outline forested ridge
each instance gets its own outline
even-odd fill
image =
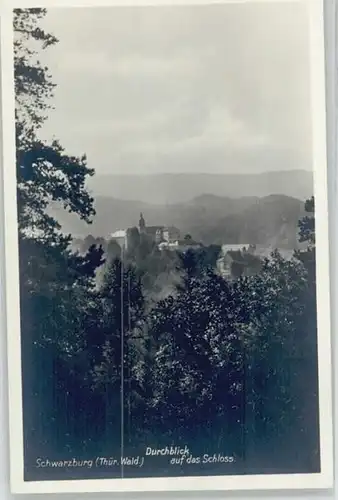
[[[256,197],[234,198],[217,197],[210,195],[203,195],[180,204],[153,204],[130,200],[115,199],[108,197],[95,196],[94,205],[96,213],[90,228],[90,233],[97,237],[105,237],[117,230],[134,226],[139,213],[143,211],[149,225],[172,225],[180,228],[183,234],[190,233],[195,240],[200,241],[207,245],[218,244],[250,243],[292,250],[300,245],[297,239],[298,221],[304,214],[304,201],[281,195],[272,195],[261,198]],[[88,236],[88,225],[73,214],[69,214],[61,208],[54,206],[50,211],[62,224],[64,231],[70,231],[76,238]]]
[[[102,247],[92,245],[84,256],[70,251],[71,235],[65,236],[58,221],[48,213],[49,202],[57,202],[89,224],[94,214],[93,200],[86,190],[85,181],[95,173],[87,165],[85,156],[77,158],[65,151],[57,141],[47,144],[39,139],[39,130],[52,104],[53,84],[48,70],[39,63],[38,53],[57,43],[57,39],[40,28],[39,23],[46,11],[40,9],[17,9],[14,14],[17,171],[20,254],[20,281],[25,459],[26,479],[62,477],[119,476],[120,470],[36,470],[36,458],[48,456],[61,459],[119,455],[121,442],[121,415],[124,414],[123,437],[126,455],[143,453],[146,446],[188,445],[194,454],[219,452],[237,457],[232,467],[209,466],[205,473],[315,472],[319,469],[315,252],[314,197],[305,203],[306,215],[299,219],[299,240],[307,244],[307,251],[296,251],[292,260],[284,260],[277,251],[262,263],[259,273],[228,280],[218,275],[215,266],[217,252],[211,247],[208,252],[161,253],[145,238],[136,239],[125,255],[118,252],[106,262]],[[188,472],[185,468],[171,467],[158,459],[142,469],[125,474],[154,475],[180,475]],[[178,278],[166,294],[152,294],[158,276],[171,273]],[[124,382],[123,413],[121,409],[121,378]],[[204,469],[196,468],[188,473],[198,475]],[[34,52],[31,41],[40,46]],[[100,287],[97,283],[98,271],[101,275]]]

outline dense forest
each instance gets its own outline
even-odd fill
[[[83,254],[71,251],[72,234],[64,235],[60,223],[48,213],[48,205],[54,201],[89,224],[94,215],[93,200],[86,190],[86,179],[95,173],[87,165],[85,156],[78,158],[67,153],[57,141],[48,144],[39,139],[39,130],[52,105],[53,83],[48,70],[40,64],[38,53],[58,42],[54,36],[43,31],[39,24],[46,12],[41,9],[17,9],[14,14],[18,225],[20,244],[20,278],[25,459],[26,480],[58,478],[121,477],[119,468],[52,470],[36,468],[36,458],[43,457],[78,459],[96,456],[120,456],[122,441],[125,455],[144,454],[145,447],[188,446],[192,454],[221,453],[235,457],[232,465],[216,464],[200,467],[169,466],[163,456],[150,459],[142,468],[125,470],[125,475],[182,475],[281,472],[314,472],[320,470],[318,420],[314,197],[307,201],[299,225],[299,240],[306,243],[306,250],[295,251],[293,259],[284,260],[277,250],[262,265],[257,273],[226,280],[216,272],[217,247],[208,247],[203,251],[160,253],[147,238],[137,238],[124,256],[116,247],[107,261],[102,246],[94,244]],[[179,276],[166,294],[151,293],[160,275]],[[32,40],[39,47],[34,53]],[[98,271],[101,277],[99,287],[97,281]]]

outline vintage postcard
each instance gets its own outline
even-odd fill
[[[323,1],[172,1],[83,3],[43,2],[35,5],[24,0],[4,8],[1,24],[1,51],[10,425],[12,491],[18,493],[326,488],[332,486],[331,366]]]

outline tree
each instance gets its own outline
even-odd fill
[[[92,361],[92,376],[94,389],[104,395],[105,405],[105,417],[106,421],[105,432],[107,443],[111,443],[114,438],[118,437],[116,431],[119,427],[120,409],[120,390],[121,376],[123,375],[125,382],[125,407],[128,412],[128,402],[133,404],[133,395],[138,386],[136,368],[138,360],[138,347],[142,342],[141,331],[144,319],[144,299],[141,284],[132,267],[125,266],[117,257],[110,265],[107,270],[97,297],[97,310],[91,314],[92,324],[87,327],[87,347],[89,352],[94,354]],[[131,433],[130,426],[126,420],[126,432]]]
[[[204,453],[212,445],[213,452],[228,449],[237,454],[241,452],[241,437],[243,406],[243,367],[241,343],[241,332],[236,320],[236,299],[230,283],[212,273],[202,277],[192,276],[186,278],[185,284],[175,296],[170,296],[160,302],[150,313],[149,338],[153,340],[153,354],[150,365],[149,379],[153,381],[151,397],[147,399],[146,423],[160,435],[164,432],[168,435],[168,429],[173,439],[191,443],[196,454]]]
[[[282,445],[289,437],[303,431],[304,447],[312,458],[315,445],[315,420],[308,416],[306,409],[313,408],[313,365],[315,358],[311,305],[307,298],[310,285],[303,264],[295,259],[287,261],[276,251],[268,259],[264,260],[258,273],[228,281],[210,271],[203,274],[194,271],[193,254],[183,254],[186,276],[176,293],[158,302],[149,314],[148,333],[151,353],[148,372],[143,383],[149,387],[145,415],[146,425],[159,434],[171,428],[176,438],[200,443],[200,452],[208,446],[208,442],[218,442],[220,452],[232,436],[232,451],[240,455],[252,452],[258,456],[274,445],[280,447],[284,461],[288,450]],[[311,388],[304,387],[304,380],[311,381]]]
[[[305,202],[305,212],[309,214],[300,219],[298,226],[299,228],[299,243],[307,243],[308,245],[306,250],[296,250],[294,253],[295,257],[303,263],[308,273],[308,279],[312,282],[313,298],[315,302],[316,274],[316,249],[315,242],[316,244],[315,229],[315,203],[314,196],[313,196]],[[314,301],[314,308],[316,309],[316,304]]]
[[[21,318],[22,371],[25,439],[26,456],[32,460],[38,449],[42,452],[52,448],[66,450],[65,446],[70,444],[76,435],[69,432],[71,428],[84,432],[86,426],[82,424],[88,409],[86,405],[89,398],[84,394],[88,370],[86,366],[84,318],[92,300],[95,287],[95,270],[102,262],[102,250],[93,247],[83,259],[76,254],[60,253],[59,247],[49,247],[45,243],[24,239],[21,243],[20,252],[21,288],[20,292]],[[66,441],[60,441],[59,434],[69,435]],[[68,409],[65,416],[64,409],[66,405]],[[83,433],[81,439],[85,440]]]
[[[88,251],[90,247],[96,244],[96,241],[93,235],[89,234],[84,239],[82,249],[82,253],[86,253]]]
[[[311,247],[315,244],[315,219],[314,215],[315,209],[315,204],[314,195],[310,199],[306,200],[305,205],[305,212],[309,214],[300,219],[299,224],[299,242],[308,242]]]
[[[15,109],[16,128],[17,191],[19,228],[21,236],[31,235],[44,241],[63,242],[71,239],[60,236],[60,224],[47,211],[50,202],[57,202],[70,212],[75,212],[88,223],[94,214],[93,201],[85,189],[85,178],[95,172],[86,166],[86,157],[77,158],[66,154],[57,140],[48,145],[38,139],[38,132],[47,117],[54,86],[47,68],[40,64],[37,52],[33,47],[38,44],[43,51],[58,42],[54,35],[47,33],[39,27],[39,21],[47,14],[45,9],[14,9],[14,63],[16,110]]]
[[[96,238],[95,239],[95,243],[96,247],[101,247],[105,253],[107,250],[108,244],[104,237],[98,237]]]
[[[317,332],[317,302],[316,279],[316,248],[315,225],[315,200],[313,196],[305,202],[305,212],[309,214],[302,218],[299,222],[299,241],[309,243],[305,251],[295,251],[295,258],[302,262],[307,273],[307,287],[303,298],[306,309],[306,313],[304,317],[303,323],[299,325],[300,330],[307,332],[306,339],[306,349],[300,359],[298,365],[298,391],[302,405],[302,412],[300,416],[299,423],[302,430],[301,435],[307,446],[311,447],[311,459],[314,464],[319,461],[319,451],[318,447],[319,437],[319,417],[318,410],[319,406],[318,393]]]
[[[127,230],[127,238],[128,242],[127,246],[128,250],[128,254],[132,257],[135,256],[135,255],[140,244],[141,238],[140,240],[140,235],[139,231],[137,227],[133,227]]]
[[[110,263],[111,262],[117,258],[115,257],[120,257],[121,253],[121,248],[117,241],[115,239],[111,239],[108,243],[107,248],[107,259]]]
[[[68,155],[56,140],[49,144],[39,139],[39,131],[51,108],[51,99],[54,87],[48,69],[39,62],[38,52],[53,46],[57,41],[54,35],[47,33],[39,27],[39,23],[46,14],[45,9],[15,9],[14,14],[14,74],[15,78],[16,162],[18,214],[21,315],[25,444],[27,453],[35,453],[39,445],[46,451],[58,443],[58,432],[69,432],[70,427],[77,421],[79,430],[81,418],[85,413],[77,395],[83,394],[85,381],[76,377],[74,367],[84,350],[84,322],[85,312],[91,302],[95,283],[95,271],[102,263],[102,249],[91,247],[85,257],[72,253],[68,247],[72,236],[62,234],[60,223],[47,211],[51,202],[56,203],[89,223],[94,214],[93,201],[85,189],[85,179],[95,172],[87,167],[85,155],[79,158]],[[64,406],[71,403],[75,411],[69,411],[67,418],[73,422],[65,421]],[[82,375],[87,371],[83,368]],[[82,403],[87,399],[83,396]]]
[[[16,109],[17,140],[24,146],[25,141],[28,145],[36,138],[36,132],[41,126],[46,119],[46,114],[51,107],[50,99],[53,95],[53,90],[55,86],[52,82],[47,68],[42,66],[39,60],[36,52],[33,48],[34,44],[40,45],[43,50],[59,42],[54,35],[47,33],[39,27],[39,22],[46,14],[46,9],[36,8],[33,9],[15,9],[13,15],[14,41],[14,74]]]
[[[222,248],[218,245],[209,245],[211,246],[195,249],[189,248],[187,251],[178,253],[178,257],[179,261],[178,265],[178,269],[182,269],[187,276],[194,276],[203,275],[211,271],[215,270],[218,257]]]

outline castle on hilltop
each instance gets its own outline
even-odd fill
[[[140,213],[138,228],[127,228],[129,229],[115,231],[110,237],[111,239],[116,241],[120,246],[126,249],[128,248],[128,242],[129,236],[133,230],[138,230],[140,235],[146,235],[161,250],[167,249],[172,250],[179,250],[184,251],[190,248],[197,248],[202,247],[200,243],[196,242],[187,234],[182,241],[181,237],[180,230],[174,226],[167,226],[161,225],[151,226],[147,226],[145,219],[142,213]]]
[[[139,222],[139,230],[140,234],[145,234],[151,238],[158,245],[164,242],[171,243],[175,241],[180,239],[180,230],[173,226],[147,226],[144,217],[141,212]]]

